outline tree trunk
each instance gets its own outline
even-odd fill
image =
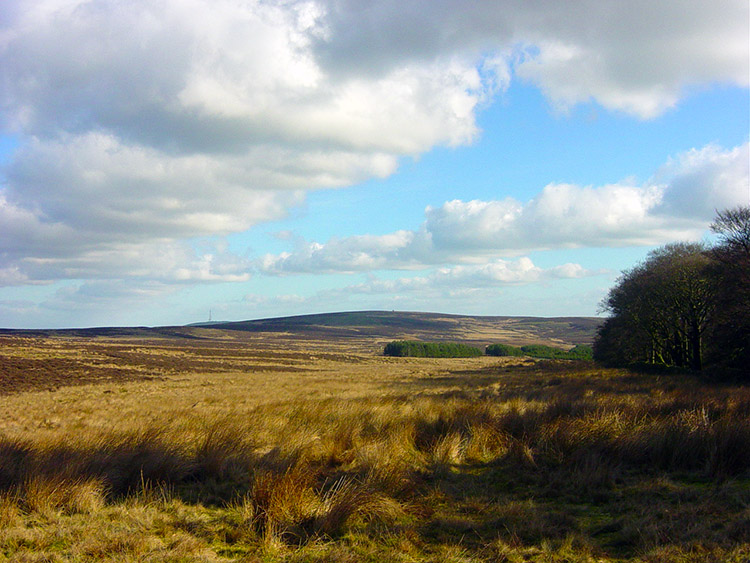
[[[701,332],[697,326],[692,326],[690,333],[690,368],[699,372],[702,368],[701,339]]]

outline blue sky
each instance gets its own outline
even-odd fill
[[[748,4],[744,1],[659,3],[641,2],[520,3],[303,1],[298,2],[45,0],[0,5],[0,125],[0,326],[16,328],[179,324],[214,319],[233,320],[340,310],[391,309],[491,315],[577,316],[597,314],[598,304],[619,273],[644,258],[651,249],[672,241],[704,239],[715,210],[750,203],[748,137],[750,129]]]

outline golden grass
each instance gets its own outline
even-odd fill
[[[688,377],[657,378],[568,363],[515,363],[491,357],[460,360],[398,359],[334,352],[271,354],[256,350],[227,353],[190,348],[184,355],[224,357],[227,371],[173,373],[157,380],[108,382],[0,397],[0,561],[618,561],[677,561],[742,560],[750,554],[750,389],[706,386]],[[282,369],[240,371],[232,361],[250,364],[253,356],[261,367],[276,357]],[[172,344],[163,354],[179,354]]]

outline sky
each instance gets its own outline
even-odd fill
[[[717,210],[750,204],[750,9],[747,0],[578,0],[476,1],[466,0],[3,0],[0,4],[0,328],[36,328],[180,324],[353,310],[395,310],[487,315],[593,316],[620,273],[644,259],[652,249],[674,241],[711,241],[709,226]]]

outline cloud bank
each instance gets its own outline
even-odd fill
[[[482,263],[492,258],[524,254],[533,251],[563,248],[656,245],[675,240],[695,240],[702,236],[717,210],[747,203],[750,196],[750,145],[746,144],[727,150],[711,145],[681,154],[668,161],[642,186],[625,182],[597,187],[566,184],[549,184],[536,197],[525,203],[510,198],[492,201],[449,201],[438,207],[427,207],[422,226],[415,230],[403,230],[385,235],[363,235],[332,239],[324,243],[300,241],[293,252],[265,256],[260,262],[261,271],[272,274],[323,272],[351,272],[381,269],[412,269],[451,263]]]
[[[439,0],[409,2],[340,0],[274,2],[226,0],[5,0],[0,20],[0,98],[3,133],[15,136],[20,147],[3,168],[0,190],[0,285],[74,279],[140,278],[175,284],[186,280],[231,281],[247,279],[249,264],[220,250],[196,248],[195,238],[225,236],[286,215],[310,190],[342,187],[394,173],[401,157],[418,155],[438,146],[466,145],[479,137],[476,114],[514,79],[538,85],[554,106],[563,109],[588,101],[647,120],[673,107],[690,88],[713,83],[748,85],[747,2],[627,2],[618,1],[473,3]],[[457,257],[464,248],[473,256],[593,240],[603,244],[658,240],[663,232],[692,232],[696,225],[685,206],[657,183],[649,186],[582,187],[550,184],[534,202],[452,202],[428,211],[423,230],[338,240],[266,261],[263,271],[341,271],[343,256],[351,269],[405,267]],[[668,186],[691,167],[686,159],[664,169]],[[600,219],[593,225],[572,225],[588,205],[597,207]],[[693,174],[714,175],[703,163],[709,158],[698,150]],[[674,216],[665,224],[659,205]],[[688,177],[683,193],[697,185]],[[640,235],[626,227],[635,221]]]

